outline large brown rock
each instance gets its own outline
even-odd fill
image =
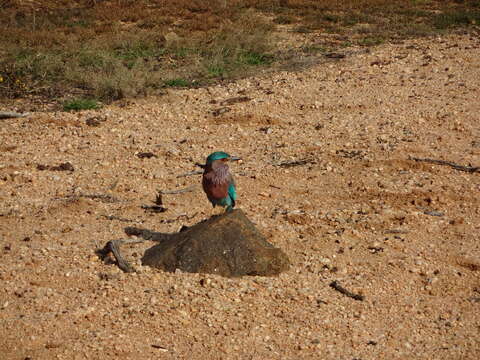
[[[208,273],[231,277],[247,275],[269,276],[276,275],[288,269],[290,264],[289,259],[283,251],[270,244],[241,210],[236,210],[207,220],[167,238],[157,245],[147,249],[142,259],[142,264],[168,271],[173,272],[177,269],[187,272]]]

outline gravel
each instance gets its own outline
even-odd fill
[[[480,216],[480,174],[461,172],[447,166],[409,160],[409,156],[444,160],[470,166],[480,165],[480,101],[480,39],[469,35],[452,35],[385,45],[340,59],[332,59],[300,72],[281,72],[200,89],[170,90],[164,97],[133,100],[123,107],[112,105],[95,111],[34,113],[27,117],[0,121],[0,280],[0,350],[3,359],[143,359],[408,359],[480,359],[480,279]],[[238,205],[274,245],[283,249],[292,261],[291,270],[274,278],[250,277],[229,279],[205,274],[166,273],[140,266],[138,273],[124,274],[110,261],[102,262],[95,252],[109,240],[126,237],[124,230],[127,225],[159,232],[171,232],[209,217],[212,211],[200,185],[200,175],[177,177],[196,168],[212,150],[225,150],[245,159],[232,167],[238,186]],[[141,205],[153,205],[158,190],[176,190],[195,185],[194,191],[163,196],[164,213],[145,212]],[[124,247],[129,257],[136,260],[151,243]],[[37,170],[39,164],[53,166],[69,163],[72,171]],[[334,282],[364,300],[360,302],[328,286]],[[156,156],[139,158],[140,153],[152,153]],[[229,109],[218,113],[219,103]]]

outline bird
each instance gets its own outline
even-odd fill
[[[242,159],[238,157],[229,155],[229,154],[223,151],[217,151],[210,154],[206,159],[206,163],[203,167],[204,169],[202,181],[203,189],[208,199],[214,208],[217,206],[225,207],[225,212],[231,212],[235,206],[237,195],[234,181],[227,164],[228,161],[237,161]]]

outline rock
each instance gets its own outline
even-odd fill
[[[234,211],[217,216],[204,221],[171,236],[152,248],[147,249],[142,259],[142,264],[168,271],[174,272],[179,269],[185,272],[196,273],[208,273],[221,275],[227,277],[234,277],[247,275],[258,276],[272,276],[288,269],[290,265],[289,259],[284,252],[270,244],[240,209]]]
[[[165,34],[164,38],[167,45],[172,45],[177,43],[182,40],[182,38],[174,32],[170,32],[166,34]]]
[[[101,125],[101,123],[106,121],[106,116],[100,116],[96,115],[98,116],[93,116],[86,119],[85,121],[86,125],[94,127],[97,127]]]

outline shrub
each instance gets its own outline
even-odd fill
[[[97,109],[100,107],[98,102],[96,100],[92,99],[74,99],[68,101],[64,103],[63,109],[66,111],[73,111],[86,110]]]

